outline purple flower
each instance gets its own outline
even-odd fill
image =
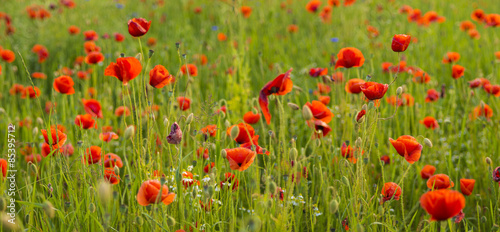
[[[173,144],[178,144],[181,142],[182,138],[182,132],[179,125],[175,122],[171,127],[171,131],[167,138],[168,143]]]

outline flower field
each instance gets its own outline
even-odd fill
[[[20,0],[0,2],[0,218],[2,231],[268,231],[432,231],[496,231],[500,230],[500,29],[500,5],[494,0],[417,1],[401,0],[124,0]]]

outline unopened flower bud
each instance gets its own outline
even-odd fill
[[[192,113],[190,114],[189,114],[186,120],[186,124],[189,125],[193,120],[193,116],[194,118],[193,113]]]
[[[333,199],[334,200],[330,201],[329,205],[329,209],[331,214],[335,214],[338,210],[339,204],[337,200]]]
[[[297,104],[293,103],[288,103],[288,106],[293,110],[299,110],[300,108]]]
[[[304,119],[307,121],[311,120],[313,117],[313,115],[311,109],[306,105],[304,105],[302,109],[302,114]]]
[[[132,124],[131,126],[128,126],[125,131],[124,133],[124,137],[125,139],[129,139],[133,137],[134,137],[135,133],[135,128]]]
[[[400,85],[400,87],[398,87],[396,91],[397,95],[401,95],[403,91],[403,89]]]
[[[429,147],[432,148],[433,146],[433,145],[430,139],[426,138],[424,140],[424,144]]]

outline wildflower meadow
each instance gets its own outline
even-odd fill
[[[206,231],[273,232],[326,231],[330,232],[353,231],[500,231],[500,5],[497,0],[107,0],[0,0],[0,218],[2,231]]]

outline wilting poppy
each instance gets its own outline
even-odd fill
[[[218,125],[209,125],[205,127],[200,130],[203,134],[210,135],[210,137],[214,137],[216,136],[217,126]]]
[[[148,21],[142,18],[134,18],[128,21],[128,30],[130,35],[134,37],[139,37],[145,35],[148,31],[150,27],[151,23],[151,21],[148,22]]]
[[[250,124],[254,124],[258,123],[260,119],[260,115],[259,113],[255,114],[251,111],[248,111],[248,112],[244,114],[243,119],[246,123]]]
[[[115,116],[121,117],[122,116],[130,116],[131,113],[129,109],[127,108],[129,107],[123,106],[119,106],[121,107],[117,107],[115,111]]]
[[[0,165],[2,172],[3,177],[5,178],[7,175],[8,168],[8,164],[7,160],[6,160],[2,158],[1,160],[0,158]]]
[[[412,164],[420,159],[421,153],[423,146],[420,144],[418,142],[414,137],[408,135],[404,135],[399,137],[396,141],[391,138],[389,138],[389,140],[400,156],[404,157],[410,164]]]
[[[105,69],[104,74],[106,76],[112,76],[123,82],[123,85],[127,85],[129,81],[130,81],[137,77],[141,72],[142,66],[140,61],[134,57],[128,57],[124,58],[117,58],[116,63],[113,62]]]
[[[255,130],[254,129],[251,125],[243,123],[238,123],[240,124],[234,125],[228,128],[226,132],[228,136],[231,136],[231,130],[232,130],[234,126],[237,126],[238,128],[238,135],[233,139],[239,144],[243,144],[251,141],[255,134]]]
[[[457,79],[464,75],[465,68],[463,66],[457,65],[453,65],[452,68],[452,77],[455,79]]]
[[[427,95],[425,101],[426,102],[434,102],[438,100],[439,98],[439,92],[438,92],[434,89],[430,89],[427,91]]]
[[[382,84],[374,82],[364,82],[366,83],[360,85],[360,90],[364,93],[365,97],[369,99],[370,100],[374,100],[381,99],[385,94],[388,89],[389,85],[387,84]]]
[[[310,0],[306,5],[306,10],[312,13],[316,13],[318,11],[320,4],[321,6],[321,1],[317,0]]]
[[[331,128],[324,122],[320,120],[314,120],[314,129],[316,133],[313,134],[313,138],[318,138],[323,137],[328,135],[331,130]],[[321,134],[318,134],[319,133]]]
[[[102,62],[104,59],[104,55],[102,53],[98,52],[90,52],[85,58],[85,62],[88,64],[96,64]]]
[[[473,179],[460,179],[460,188],[462,193],[467,196],[471,195],[474,188],[475,182],[475,180]]]
[[[328,123],[332,120],[333,114],[323,103],[319,101],[314,100],[313,99],[312,104],[308,102],[306,105],[311,111],[314,119],[320,120],[326,123]]]
[[[71,77],[64,75],[54,79],[54,81],[53,86],[56,91],[63,94],[70,95],[74,94],[75,92],[74,87],[73,89],[74,83]]]
[[[191,77],[196,77],[198,75],[198,71],[196,65],[192,64],[188,64],[186,65],[182,65],[180,70],[183,75],[184,75],[188,72]]]
[[[174,201],[175,197],[175,193],[170,193],[167,185],[161,185],[160,181],[156,180],[149,180],[144,182],[143,182],[136,197],[139,204],[143,206],[147,206],[150,204],[156,204],[162,202],[166,205],[170,204]],[[161,195],[160,193],[161,190]]]
[[[438,128],[439,126],[438,122],[435,118],[431,116],[427,116],[422,120],[418,121],[427,128],[432,129]]]
[[[400,186],[393,182],[387,182],[389,183],[385,183],[382,189],[381,193],[383,197],[381,201],[381,203],[383,203],[392,199],[397,200],[399,200],[402,192]]]
[[[188,110],[190,108],[191,100],[189,98],[183,97],[178,97],[177,99],[179,106],[179,108],[183,111]]]
[[[346,47],[348,48],[342,48],[337,55],[337,61],[335,64],[335,69],[340,68],[338,67],[346,68],[357,67],[361,67],[364,63],[365,59],[361,51],[356,48],[350,47]]]
[[[228,172],[224,174],[224,179],[225,180],[221,181],[220,186],[221,189],[232,189],[232,191],[236,191],[239,185],[239,181],[234,174]]]
[[[241,12],[245,18],[249,18],[252,12],[252,8],[248,6],[242,6],[240,9]]]
[[[465,197],[460,193],[456,191],[452,190],[442,189],[444,190],[430,191],[426,193],[421,196],[420,201],[421,206],[425,211],[431,215],[431,221],[439,221],[446,220],[455,216],[465,207]]]
[[[109,142],[113,139],[115,139],[115,140],[119,138],[119,137],[116,133],[112,132],[104,132],[99,134],[99,138],[100,140],[105,142]]]
[[[84,110],[89,114],[90,114],[95,117],[99,118],[103,118],[102,109],[101,105],[98,100],[93,99],[85,100],[87,99],[82,99],[82,102],[84,106]]]
[[[352,78],[354,79],[350,79],[346,84],[345,88],[346,92],[354,94],[358,94],[358,93],[362,92],[361,87],[365,82],[364,80],[356,78]]]
[[[460,58],[460,54],[456,52],[447,52],[445,56],[443,58],[442,62],[446,64],[447,63],[452,63],[458,61]]]
[[[170,144],[178,144],[181,142],[182,138],[182,130],[181,130],[179,125],[175,122],[176,123],[172,124],[170,133],[169,134],[167,137],[167,142]]]
[[[50,134],[51,135],[49,135],[47,130],[43,129],[41,131],[42,134],[46,143],[50,145],[51,145],[52,149],[56,149],[61,147],[65,143],[67,139],[67,135],[62,132],[59,130],[52,128],[51,127]]]
[[[402,34],[395,34],[393,38],[391,47],[394,52],[403,52],[407,49],[409,45],[411,40],[411,36],[410,35]]]
[[[100,147],[98,146],[91,146],[91,147],[86,149],[84,156],[82,158],[82,163],[92,164],[98,163],[101,161],[102,151]]]
[[[12,63],[15,59],[15,53],[13,51],[6,49],[2,49],[4,50],[0,50],[0,55],[3,60],[8,63]]]
[[[293,82],[290,78],[290,74],[293,69],[289,69],[285,74],[281,74],[273,80],[269,82],[260,90],[259,97],[259,105],[261,106],[262,112],[265,118],[268,125],[270,124],[271,116],[269,112],[268,105],[269,104],[268,99],[268,95],[284,95],[292,91],[293,86]]]
[[[484,117],[488,119],[492,117],[493,115],[493,110],[487,104],[483,104],[474,108],[472,113],[470,116],[471,119],[476,119],[479,117]]]
[[[87,114],[83,115],[77,115],[75,119],[75,124],[83,129],[89,129],[96,126],[95,121],[92,116],[91,114]]]
[[[123,167],[123,163],[120,157],[117,155],[113,153],[109,153],[105,154],[103,158],[104,158],[104,166],[106,167],[110,167],[112,168],[116,166],[120,168],[121,168]]]
[[[109,183],[114,185],[119,183],[120,181],[120,176],[114,172],[114,168],[105,168],[104,173],[104,179],[109,182]]]
[[[175,77],[172,76],[164,66],[160,65],[156,65],[150,72],[149,75],[150,77],[149,84],[155,88],[161,88],[171,83],[175,82]]]
[[[249,149],[239,147],[241,148],[225,149],[227,155],[226,157],[229,162],[230,168],[233,170],[243,171],[247,169],[254,161],[256,154],[255,152]]]
[[[427,182],[427,187],[430,189],[435,189],[433,190],[441,189],[445,189],[449,188],[454,187],[454,183],[450,180],[449,176],[445,174],[437,174],[430,177]]]

